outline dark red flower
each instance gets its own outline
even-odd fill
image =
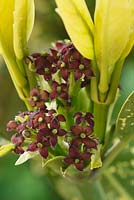
[[[15,130],[17,127],[17,122],[14,120],[12,120],[8,122],[7,127],[7,131],[9,132]]]
[[[52,54],[52,55],[48,53],[42,54],[44,55],[39,54],[38,53],[36,57],[34,54],[30,56],[34,57],[33,58],[35,67],[36,67],[36,72],[41,75],[43,75],[46,81],[50,81],[52,78],[52,74],[56,73],[57,69],[55,64],[54,63],[56,62],[56,58],[54,53],[55,52],[51,50]]]
[[[73,145],[79,148],[83,143],[86,147],[87,148],[96,148],[98,143],[96,139],[95,141],[92,137],[91,139],[91,134],[93,133],[93,129],[89,126],[75,126],[71,127],[71,134],[75,136],[72,140],[71,143],[71,145]]]
[[[85,165],[84,166],[84,161],[86,161],[90,159],[91,154],[88,152],[80,152],[75,146],[71,146],[69,149],[69,154],[65,159],[64,157],[64,161],[67,165],[74,164],[77,169],[81,171],[83,170]]]
[[[39,130],[43,128],[47,127],[47,124],[45,120],[46,116],[44,112],[41,111],[36,113],[31,117],[29,125],[30,124],[32,128],[33,129],[38,129]]]
[[[47,91],[43,90],[41,91],[37,88],[33,88],[30,93],[30,105],[33,107],[37,107],[38,109],[46,111],[46,107],[45,102],[48,101],[49,97],[49,93]]]
[[[24,153],[24,149],[20,146],[15,146],[17,147],[13,150],[16,154],[20,154],[19,155]]]
[[[63,83],[59,84],[58,82],[54,81],[53,81],[51,86],[52,90],[52,92],[50,94],[50,98],[53,99],[60,98],[64,100],[68,100],[69,99],[68,90],[68,84],[67,83]]]
[[[84,114],[80,112],[78,112],[74,114],[76,124],[79,125],[82,123],[86,123],[88,125],[93,128],[94,126],[94,122],[92,113],[88,112]]]
[[[21,135],[15,134],[11,137],[11,142],[17,146],[19,146],[23,143],[24,139],[25,138]]]

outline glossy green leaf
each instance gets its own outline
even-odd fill
[[[36,152],[31,152],[27,151],[22,154],[20,156],[16,162],[15,165],[17,165],[15,166],[20,165],[24,163],[30,159],[36,156],[37,155],[39,154]]]
[[[73,1],[67,0],[56,0],[56,1],[58,7],[57,11],[61,17],[65,26],[66,29],[72,41],[76,47],[80,52],[82,55],[88,58],[93,59],[94,55],[93,46],[93,39],[92,37],[94,29],[93,23],[89,12],[85,2],[84,0],[77,0],[79,1],[71,0]]]
[[[127,0],[111,0],[113,1],[107,0],[109,1],[101,0],[97,0],[96,2],[95,17],[94,22],[95,20],[95,29],[94,36],[95,40],[94,42],[95,48],[95,52],[98,66],[101,74],[100,81],[100,85],[99,87],[101,92],[103,93],[107,92],[110,79],[115,64],[119,59],[128,42],[130,34],[131,18],[130,6],[130,2]]]
[[[118,135],[120,138],[124,138],[124,140],[127,136],[128,137],[133,134],[134,136],[134,92],[132,92],[126,100],[122,107],[117,119],[116,127],[116,131]]]
[[[125,101],[127,98],[131,93],[134,89],[134,57],[133,50],[132,52],[127,59],[123,67],[119,84],[120,86],[118,98],[114,106],[113,112],[112,114],[112,118],[110,120],[110,124],[115,124],[115,123],[117,119],[118,114]],[[128,78],[129,76],[129,80],[128,82]]]
[[[15,148],[15,145],[11,143],[10,144],[6,144],[0,147],[0,157],[2,157],[8,153]]]
[[[34,23],[34,0],[26,0],[20,1],[16,0],[15,3],[14,20],[13,31],[14,49],[16,56],[18,59],[22,59],[26,53],[27,43],[28,40],[32,31]]]

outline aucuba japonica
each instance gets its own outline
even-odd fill
[[[120,152],[124,144],[123,139],[129,143],[131,136],[126,137],[116,133],[119,129],[120,117],[124,111],[122,107],[115,125],[110,123],[113,105],[116,101],[120,92],[119,81],[123,65],[134,44],[134,18],[133,14],[134,8],[134,0],[115,0],[111,1],[97,0],[93,19],[84,0],[56,0],[57,8],[56,10],[62,19],[69,36],[71,40],[57,41],[53,45],[48,51],[38,52],[30,54],[27,49],[27,42],[30,36],[33,26],[34,20],[34,1],[26,0],[20,3],[16,0],[5,1],[1,0],[0,5],[8,14],[8,18],[4,18],[3,13],[0,11],[1,18],[5,24],[0,23],[0,51],[4,58],[18,93],[21,98],[26,104],[28,111],[17,114],[14,119],[8,122],[7,127],[8,132],[14,132],[11,138],[11,143],[0,148],[0,156],[11,150],[20,155],[17,164],[23,163],[23,156],[28,155],[26,160],[38,155],[46,162],[58,156],[62,157],[61,167],[64,172],[71,164],[79,171],[87,171],[92,175],[91,170],[102,167],[102,163],[106,164],[111,162],[108,156],[113,146],[113,138],[111,133],[121,141],[116,147]],[[129,122],[123,124],[122,131],[128,126]],[[132,94],[124,106],[125,106],[133,96]],[[113,159],[117,152],[113,150]],[[9,32],[4,34],[8,26]]]

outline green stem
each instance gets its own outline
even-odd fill
[[[28,67],[28,66],[25,62],[24,60],[23,63],[26,73],[29,85],[29,88],[30,90],[37,86],[37,81],[35,72],[31,72]]]
[[[95,191],[94,190],[95,195],[95,199],[98,200],[98,199],[101,200],[106,200],[106,193],[105,193],[102,185],[100,181],[101,180],[98,180],[94,182],[93,187],[93,188]]]
[[[131,196],[128,194],[124,187],[122,187],[122,186],[117,180],[114,175],[113,175],[109,172],[105,172],[104,175],[110,183],[118,193],[119,195],[120,193],[120,198],[124,198],[126,200],[132,200]]]
[[[94,116],[95,126],[94,130],[96,134],[99,138],[102,144],[103,143],[104,143],[105,134],[106,132],[107,118],[108,110],[109,106],[102,103],[94,103]]]
[[[113,103],[114,100],[116,95],[117,89],[119,85],[119,81],[122,68],[124,61],[124,60],[117,62],[115,66],[115,69],[113,73],[111,81],[110,88],[106,101],[107,104],[109,104]]]
[[[105,145],[103,146],[102,155],[104,155],[105,154],[107,150],[110,146],[113,140],[115,133],[115,124],[113,124],[110,129],[106,134],[105,139]]]

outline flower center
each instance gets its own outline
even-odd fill
[[[49,73],[49,68],[47,67],[44,69],[45,73]]]
[[[26,117],[24,117],[26,121],[27,121],[31,118],[27,115],[24,116]]]
[[[29,138],[31,135],[32,134],[28,131],[24,130],[22,133],[23,136]]]
[[[58,59],[61,55],[61,53],[58,52],[57,55]]]
[[[82,138],[86,138],[86,137],[85,133],[81,133],[80,136]]]
[[[34,96],[32,97],[33,101],[36,101],[34,102],[38,101],[39,98],[37,96]]]
[[[75,162],[76,164],[79,163],[80,160],[78,159],[79,158],[75,159]]]
[[[38,120],[39,123],[42,123],[43,122],[43,118],[41,117],[39,117]]]
[[[80,64],[79,67],[80,70],[83,70],[84,69],[84,65],[82,64]]]
[[[61,64],[61,67],[65,67],[65,63],[63,61]]]
[[[38,143],[37,146],[38,148],[42,148],[44,146],[40,143]]]
[[[70,60],[71,63],[74,59],[74,58],[71,54],[69,61]]]
[[[58,86],[57,89],[58,92],[61,92],[61,86]]]
[[[52,132],[53,134],[57,134],[57,129],[53,129]]]

